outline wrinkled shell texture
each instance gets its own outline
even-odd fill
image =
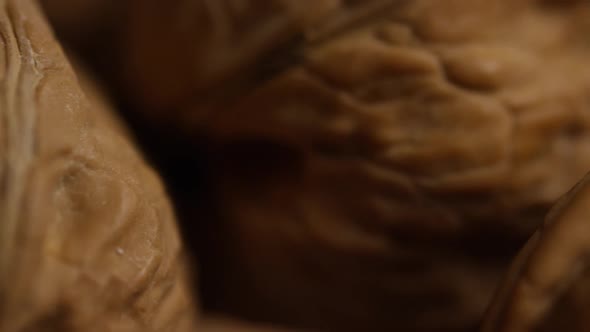
[[[589,4],[582,1],[491,1],[455,0],[433,1],[284,1],[172,1],[165,7],[151,0],[143,2],[131,24],[126,72],[131,91],[152,110],[151,116],[205,135],[217,144],[211,163],[215,171],[212,177],[220,208],[224,258],[208,271],[218,269],[218,289],[212,291],[216,308],[249,317],[341,331],[380,331],[396,328],[402,331],[462,331],[476,328],[499,277],[518,248],[537,227],[553,201],[568,190],[590,167],[590,83]]]
[[[0,330],[4,332],[31,331],[191,331],[196,309],[192,302],[173,214],[159,179],[143,160],[103,100],[91,100],[101,94],[89,90],[89,101],[35,3],[28,0],[0,0]]]

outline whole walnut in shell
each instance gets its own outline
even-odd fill
[[[469,331],[476,326],[510,257],[534,230],[554,200],[566,191],[590,166],[590,46],[587,42],[589,3],[580,1],[485,1],[455,0],[433,1],[183,1],[163,2],[147,0],[130,20],[126,75],[131,90],[148,115],[209,139],[211,181],[218,203],[220,242],[213,245],[221,258],[205,268],[213,282],[207,306],[253,318],[340,331]]]
[[[0,330],[4,332],[37,331],[194,331],[196,308],[186,274],[187,270],[172,209],[158,177],[146,164],[100,93],[95,91],[91,83],[85,83],[87,95],[82,89],[74,73],[35,2],[28,0],[1,0],[0,5],[0,82],[0,292]]]

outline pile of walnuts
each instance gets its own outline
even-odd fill
[[[286,331],[401,332],[586,332],[590,324],[590,175],[581,181],[590,169],[590,1],[579,0],[0,0],[0,332],[66,331],[241,332]]]

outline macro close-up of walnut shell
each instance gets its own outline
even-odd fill
[[[131,0],[0,0],[0,325],[0,331],[167,331],[235,332],[279,330],[361,332],[585,331],[587,309],[585,222],[587,178],[579,182],[590,169],[590,2],[579,0]]]

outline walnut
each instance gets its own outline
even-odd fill
[[[587,264],[589,250],[588,229],[588,207],[590,203],[590,175],[588,175],[562,198],[550,212],[545,222],[520,252],[487,314],[482,331],[502,332],[507,331],[515,332],[534,331],[586,331],[590,323],[588,312],[590,301],[590,281]]]
[[[0,81],[0,293],[0,330],[5,332],[36,331],[194,331],[196,308],[186,276],[187,269],[173,212],[158,176],[145,162],[103,97],[87,82],[88,95],[83,90],[35,3],[29,0],[1,0],[0,5]]]
[[[538,225],[552,203],[590,168],[590,68],[587,18],[590,8],[587,2],[514,1],[455,0],[433,1],[169,1],[145,0],[130,21],[125,72],[131,92],[147,113],[210,140],[212,181],[219,208],[220,256],[225,258],[203,269],[212,274],[212,307],[248,317],[340,331],[463,331],[475,328],[510,257]]]

